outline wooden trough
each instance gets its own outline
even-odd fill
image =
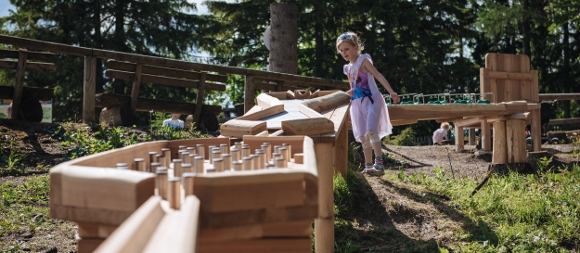
[[[50,215],[54,218],[77,222],[79,227],[78,252],[158,252],[163,249],[172,252],[275,252],[311,252],[310,226],[313,220],[318,217],[318,173],[313,141],[308,136],[255,137],[245,136],[241,143],[230,146],[230,138],[218,138],[149,142],[109,151],[77,159],[60,164],[50,170],[51,184]],[[288,151],[282,157],[276,150]],[[258,152],[260,157],[248,158]],[[266,159],[266,153],[271,155],[272,159]],[[268,147],[262,147],[262,143],[269,143]],[[247,160],[253,163],[246,167]],[[249,152],[257,149],[262,151]]]

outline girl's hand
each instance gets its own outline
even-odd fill
[[[347,91],[347,93],[351,98],[353,95],[353,89],[351,89]]]
[[[391,101],[392,99],[393,103],[398,104],[400,101],[400,99],[397,93],[395,92],[391,93],[390,92]]]

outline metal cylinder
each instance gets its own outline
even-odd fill
[[[169,204],[171,209],[179,210],[181,205],[181,178],[179,177],[170,177],[172,178],[168,178],[168,198]]]

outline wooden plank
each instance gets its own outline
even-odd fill
[[[157,196],[153,196],[148,200],[127,219],[116,231],[95,250],[95,252],[110,253],[119,252],[142,252],[150,239],[156,228],[162,220],[166,213],[161,207],[161,197]]]
[[[83,93],[83,123],[88,124],[96,120],[95,115],[95,103],[96,77],[96,65],[97,61],[96,57],[92,56],[86,56],[84,60]]]
[[[155,66],[145,65],[138,63],[143,65],[142,73],[149,75],[157,76],[178,77],[193,80],[200,80],[201,76],[201,72],[199,72],[183,69],[170,68]],[[135,72],[137,64],[128,62],[108,61],[107,64],[108,69],[125,71],[128,72]],[[206,76],[206,81],[219,82],[223,83],[227,83],[228,77],[224,75],[220,75],[207,73]]]
[[[525,132],[525,120],[516,119],[512,120],[506,120],[507,158],[507,163],[525,163],[527,159],[526,141]]]
[[[245,79],[244,92],[244,113],[246,113],[255,105],[254,100],[255,102],[255,94],[256,90],[255,86],[254,77],[253,75],[247,75]]]
[[[198,63],[188,61],[178,60],[154,56],[142,55],[90,48],[80,47],[51,42],[47,42],[38,40],[21,38],[7,35],[0,35],[0,43],[15,45],[26,48],[31,48],[55,52],[81,56],[94,55],[99,58],[111,59],[130,62],[161,66],[172,68],[189,69],[193,70],[243,75],[252,75],[262,79],[281,80],[287,82],[299,84],[302,86],[308,86],[324,88],[331,87],[343,90],[347,90],[350,88],[348,83],[343,81],[323,79],[282,73],[236,67],[217,65]]]
[[[189,115],[193,113],[197,105],[192,103],[170,101],[144,98],[138,98],[137,101],[136,111],[144,112],[148,112],[152,111],[156,112],[177,113]],[[96,95],[95,99],[96,107],[101,108],[119,106],[130,102],[131,98],[130,96],[115,94],[105,94],[101,93]],[[221,111],[221,107],[212,105],[203,105],[202,109],[202,113],[211,113],[217,116]]]
[[[465,127],[472,126],[472,125],[480,123],[481,119],[482,118],[473,117],[475,118],[470,118],[458,120],[454,121],[454,126],[457,127]]]
[[[58,56],[56,54],[47,52],[33,52],[29,51],[27,57],[28,60],[37,60],[46,62],[50,62],[54,63],[58,60]],[[0,58],[9,58],[18,59],[18,50],[17,50],[0,49]]]
[[[204,95],[206,82],[205,83],[206,73],[202,72],[199,82],[199,85],[197,89],[196,100],[196,108],[194,109],[193,116],[193,121],[199,123],[203,106]]]
[[[484,151],[491,151],[492,144],[491,137],[490,124],[485,121],[487,120],[481,120],[481,137],[482,147]]]
[[[256,105],[260,107],[264,108],[281,105],[284,105],[279,99],[269,95],[265,93],[261,93],[263,94],[259,94],[256,98]]]
[[[137,100],[139,96],[139,90],[141,81],[141,77],[143,65],[138,63],[135,70],[135,74],[132,86],[131,99],[131,103],[130,103],[132,111],[134,114],[136,112],[137,104]]]
[[[519,73],[504,71],[489,71],[489,78],[494,79],[503,79],[516,80],[520,80],[531,81],[533,77],[532,78],[532,74],[528,73]]]
[[[280,105],[275,105],[267,107],[263,107],[255,106],[256,108],[250,112],[250,111],[242,116],[241,116],[235,119],[242,120],[258,120],[271,116],[284,112],[284,105],[282,104],[278,104]],[[258,110],[258,108],[260,109],[262,110]]]
[[[142,74],[142,82],[147,83],[152,83],[170,86],[182,87],[199,89],[200,85],[200,81],[195,81],[184,79],[168,77],[148,75],[146,74]],[[134,78],[134,74],[131,72],[122,71],[114,70],[106,70],[106,76],[110,78],[115,78],[128,81],[132,81]],[[203,90],[225,91],[226,88],[225,85],[214,83],[209,82],[205,82]]]
[[[311,225],[312,221],[304,221],[286,222],[254,225],[220,229],[200,229],[198,240],[200,244],[216,242],[224,242],[233,240],[252,239],[256,239],[270,237],[309,237],[311,232]]]
[[[330,133],[334,133],[334,123],[326,118],[322,117],[318,118],[298,119],[282,121],[281,123],[282,129],[286,134],[291,135],[312,135]]]
[[[303,102],[301,104],[314,110],[319,113],[326,110],[337,107],[337,106],[346,104],[350,103],[350,96],[346,92],[338,91],[324,96],[323,96],[312,99],[306,100]]]
[[[239,253],[269,253],[273,252],[282,253],[304,253],[311,252],[311,241],[309,237],[302,238],[273,238],[227,241],[227,243],[221,242],[206,242],[198,244],[197,251],[201,253],[234,252]],[[326,252],[332,252],[331,250]]]
[[[108,225],[95,223],[79,222],[77,223],[78,227],[78,233],[79,237],[84,238],[106,238],[110,236],[118,227],[119,226],[113,225]]]
[[[485,96],[483,95],[485,92],[489,92],[491,88],[490,86],[489,75],[489,70],[486,68],[480,68],[480,88],[481,96]],[[491,98],[485,98],[491,101],[489,102],[496,102]]]
[[[541,93],[543,94],[539,94],[539,99],[540,101],[551,100],[580,100],[580,93]]]
[[[456,152],[460,152],[464,150],[464,136],[463,127],[460,127],[456,126],[455,129],[455,150]]]
[[[493,147],[492,164],[503,164],[507,163],[507,155],[506,132],[506,121],[497,121],[493,123],[493,130],[494,128],[493,135],[494,140],[493,143]]]
[[[531,129],[532,133],[531,133],[533,145],[533,148],[534,152],[540,151],[542,150],[541,146],[542,142],[541,137],[541,118],[540,109],[536,109],[532,110],[532,118]]]
[[[100,238],[90,238],[86,239],[80,238],[77,241],[77,253],[89,253],[94,252],[95,249],[102,243],[103,243],[104,239]]]
[[[342,122],[342,126],[338,132],[337,130],[337,135],[336,140],[334,144],[334,167],[335,173],[340,173],[345,179],[347,175],[348,165],[348,127],[344,126],[344,122]],[[346,122],[348,122],[349,115],[347,112],[344,121]],[[336,128],[336,122],[335,125]]]
[[[315,143],[316,161],[318,170],[319,190],[319,218],[315,220],[315,252],[332,252],[334,248],[334,216],[333,205],[334,201],[333,196],[333,187],[332,187],[334,171],[333,164],[328,162],[333,160],[333,147],[332,143]]]
[[[31,62],[27,62],[26,65],[26,71],[48,72],[53,72],[57,70],[56,65],[53,63]],[[7,69],[12,69],[16,70],[18,66],[18,62],[14,61],[0,60],[0,68]]]
[[[580,118],[576,117],[577,118],[572,118],[554,119],[550,119],[548,125],[556,125],[573,124],[580,124]]]
[[[246,120],[233,119],[228,121],[221,125],[220,129],[220,133],[225,136],[237,137],[241,137],[245,135],[254,135],[267,130],[267,122]]]
[[[20,119],[20,111],[24,82],[24,78],[26,65],[27,53],[27,49],[20,49],[18,59],[18,67],[17,67],[15,83],[14,88],[12,108],[11,119]]]
[[[36,98],[40,101],[48,101],[52,99],[53,95],[54,89],[50,88],[27,87],[26,87],[23,87],[22,96],[24,98],[28,97],[32,98]],[[12,99],[13,97],[14,91],[14,87],[12,86],[0,86],[0,99]]]

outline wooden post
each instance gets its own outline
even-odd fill
[[[505,164],[507,161],[506,128],[506,122],[501,120],[493,123],[493,139],[494,137],[493,147],[492,164]]]
[[[333,161],[333,143],[324,142],[326,143],[316,142],[315,147],[316,159],[318,171],[319,185],[319,210],[318,219],[315,219],[315,252],[334,252],[334,238],[333,195],[333,164],[327,161]]]
[[[469,128],[469,145],[475,145],[475,138],[476,140],[475,135],[475,128]]]
[[[134,77],[131,95],[131,108],[133,113],[137,112],[136,111],[137,105],[137,100],[139,96],[139,92],[141,79],[141,76],[143,64],[139,63],[137,63],[135,71],[135,75]]]
[[[298,51],[297,47],[298,35],[297,6],[292,3],[273,3],[270,5],[271,17],[271,26],[269,64],[269,71],[293,74],[297,74],[298,66]]]
[[[347,174],[348,164],[348,125],[349,120],[347,115],[347,118],[344,123],[342,127],[337,134],[337,137],[335,141],[334,148],[334,165],[335,173],[340,173],[345,178]]]
[[[481,137],[482,149],[485,151],[491,151],[491,139],[490,124],[484,119],[485,120],[481,120]]]
[[[200,121],[203,104],[205,87],[205,82],[207,73],[205,72],[201,72],[201,74],[197,91],[196,104],[193,115],[193,120],[198,126],[200,122]]]
[[[20,110],[22,99],[23,88],[24,82],[24,78],[26,66],[27,56],[28,51],[25,49],[19,49],[18,63],[17,67],[16,78],[14,88],[12,107],[11,119],[17,119],[21,118],[20,115]]]
[[[245,79],[244,92],[244,113],[248,112],[254,105],[255,95],[255,87],[254,76],[252,75],[247,75]]]
[[[507,154],[507,163],[525,163],[527,160],[527,155],[525,135],[525,120],[507,120],[506,123]]]
[[[456,152],[460,152],[464,150],[464,134],[463,127],[456,127],[455,130],[455,148]]]
[[[95,100],[96,78],[96,63],[97,58],[91,55],[89,56],[85,56],[84,63],[83,91],[83,123],[87,124],[95,120]]]
[[[542,144],[541,139],[541,120],[540,109],[535,109],[537,110],[532,110],[532,123],[531,128],[532,132],[531,134],[533,145],[533,152],[542,151],[541,144]],[[538,103],[540,102],[539,93],[538,70],[533,70],[530,72],[532,75],[532,80],[530,85],[531,89],[530,93],[532,98],[532,101]]]

